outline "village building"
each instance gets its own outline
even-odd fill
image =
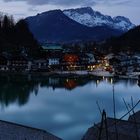
[[[95,63],[96,61],[93,54],[87,53],[83,53],[79,54],[80,59],[82,60],[80,61],[82,65],[86,65]]]
[[[61,45],[49,44],[45,44],[43,45],[42,46],[44,52],[45,52],[47,56],[50,55],[54,54],[59,55],[61,55],[63,53],[63,49]]]
[[[49,67],[50,71],[54,71],[62,69],[61,68],[61,63],[62,53],[61,55],[59,54],[55,54],[53,53],[49,55],[47,59],[48,61],[48,69]]]
[[[9,61],[8,57],[4,56],[5,55],[0,55],[0,71],[8,71],[9,69],[8,64],[9,66]]]
[[[71,70],[69,71],[74,70],[75,70],[79,69],[80,59],[78,55],[74,54],[65,54],[62,59],[62,64],[61,64],[62,66],[62,70]]]
[[[33,61],[31,70],[34,71],[41,71],[39,72],[44,71],[42,72],[48,71],[48,60],[46,59],[37,59],[39,60],[35,60]]]
[[[86,70],[92,68],[95,64],[96,60],[95,59],[94,54],[88,53],[80,53],[79,55],[80,61],[79,62],[79,66],[80,66],[82,70]]]
[[[58,65],[60,64],[60,57],[55,55],[51,55],[48,59],[48,64],[49,66]]]
[[[62,69],[60,67],[61,63],[61,59],[63,54],[63,49],[61,45],[53,44],[46,44],[42,45],[42,47],[47,58],[48,62],[48,68],[51,70],[55,70]]]
[[[109,59],[110,64],[112,65],[116,74],[127,74],[140,71],[139,66],[140,62],[139,64],[140,60],[139,57],[134,55],[129,55],[125,53],[121,53],[123,52],[120,53],[116,55],[113,55],[113,57]]]
[[[14,55],[16,56],[12,56],[10,59],[9,64],[9,70],[13,71],[22,72],[26,71],[30,71],[32,66],[32,62],[28,57],[21,55]]]

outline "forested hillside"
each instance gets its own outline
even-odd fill
[[[0,53],[17,54],[25,53],[30,56],[36,57],[38,54],[40,50],[40,48],[37,42],[34,38],[31,32],[30,32],[26,23],[24,20],[20,20],[17,22],[15,22],[12,16],[2,15],[1,13],[0,18]]]
[[[107,48],[111,48],[114,51],[124,51],[128,50],[135,51],[140,51],[140,26],[138,26],[135,28],[130,30],[126,33],[122,35],[119,37],[115,37],[110,39],[106,42],[105,46],[106,50]]]

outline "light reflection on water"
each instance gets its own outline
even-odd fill
[[[128,80],[118,79],[90,77],[78,78],[80,77],[73,77],[61,78],[57,76],[49,77],[35,77],[29,78],[25,76],[21,77],[16,76],[12,77],[8,76],[0,76],[0,90],[1,88],[0,97],[0,103],[1,107],[0,114],[0,119],[18,123],[47,130],[48,131],[66,140],[80,140],[89,127],[90,127],[96,122],[100,122],[100,113],[96,103],[98,101],[101,108],[106,110],[108,116],[113,116],[113,85],[115,90],[116,114],[118,118],[122,116],[126,111],[125,106],[123,102],[123,97],[127,103],[131,103],[131,95],[135,103],[140,99],[140,88],[137,80]],[[137,106],[136,110],[140,109],[140,106]]]

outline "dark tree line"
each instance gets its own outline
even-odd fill
[[[22,19],[17,22],[15,22],[12,16],[4,15],[0,15],[0,53],[1,53],[5,52],[13,55],[14,54],[26,53],[28,55],[32,57],[38,57],[40,53],[40,48],[37,41],[35,39],[30,31],[26,22]]]
[[[108,50],[112,50],[114,52],[123,51],[127,52],[125,51],[140,51],[140,26],[139,26],[135,27],[136,28],[130,30],[126,33],[122,35],[119,37],[115,37],[108,40],[107,41],[105,44],[103,44],[104,49]]]

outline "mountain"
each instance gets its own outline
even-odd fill
[[[130,29],[134,28],[135,26],[128,18],[121,16],[113,17],[113,18],[110,16],[101,14],[100,12],[96,11],[95,12],[92,8],[88,7],[84,7],[82,8],[72,9],[64,10],[63,13],[68,16],[68,17],[81,24],[89,27],[103,26],[106,25],[110,27],[111,28],[120,30],[127,31]]]
[[[32,32],[34,36],[39,42],[44,43],[48,42],[53,43],[66,43],[90,41],[102,41],[112,36],[118,36],[125,32],[119,29],[112,28],[106,25],[105,24],[101,26],[91,27],[86,26],[81,24],[70,18],[64,14],[64,11],[58,10],[51,10],[53,11],[43,12],[45,13],[38,14],[35,16],[29,17],[24,20],[28,23],[30,31]]]
[[[108,47],[106,48],[110,47],[115,51],[120,51],[125,50],[123,51],[127,50],[140,51],[140,26],[138,26],[134,28],[125,33],[119,37],[117,37],[110,39],[106,42],[105,47]]]

